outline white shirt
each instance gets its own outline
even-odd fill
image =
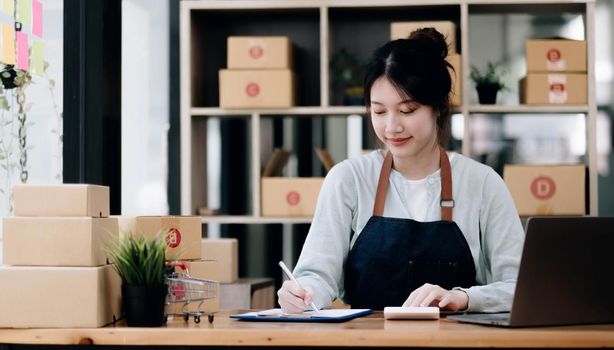
[[[518,271],[518,267],[524,241],[524,232],[510,193],[500,176],[489,167],[459,154],[453,154],[451,161],[454,200],[453,219],[458,225],[470,248],[475,264],[477,285],[463,290],[469,295],[469,311],[484,312],[510,311]],[[349,251],[372,214],[376,189],[383,158],[379,150],[366,155],[346,160],[334,166],[326,177],[319,195],[314,217],[294,273],[301,284],[311,286],[315,292],[315,304],[320,307],[328,307],[335,297],[344,297],[344,274],[343,267]],[[385,202],[384,217],[410,218],[407,189],[407,181],[400,173],[393,169],[390,176],[390,184]],[[436,221],[441,219],[440,197],[441,183],[439,173],[427,176],[427,199],[422,202],[425,208],[424,221]]]
[[[429,185],[433,183],[437,177],[440,177],[440,170],[436,171],[423,179],[415,180],[406,180],[406,190],[407,196],[406,200],[409,217],[417,221],[426,222],[427,210],[427,205],[429,201]],[[450,163],[454,156],[453,152],[449,157]]]

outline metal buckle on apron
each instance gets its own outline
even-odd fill
[[[452,198],[451,200],[441,200],[440,202],[440,206],[443,207],[455,207],[455,202]]]

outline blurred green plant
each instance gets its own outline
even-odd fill
[[[165,263],[166,245],[163,235],[159,234],[153,239],[147,237],[143,235],[139,235],[135,238],[130,231],[125,231],[122,239],[115,237],[111,245],[105,248],[116,270],[120,276],[124,284],[138,286],[156,286],[164,284],[166,270]]]
[[[473,80],[476,85],[476,89],[482,86],[489,86],[496,87],[497,90],[503,90],[508,89],[502,80],[502,76],[507,72],[501,67],[503,66],[499,63],[488,62],[487,65],[486,70],[483,74],[477,67],[473,66],[471,68],[470,78]]]

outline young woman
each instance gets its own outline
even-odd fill
[[[442,309],[487,312],[510,311],[524,238],[524,232],[511,196],[503,181],[491,168],[458,154],[445,152],[442,147],[449,118],[449,97],[451,81],[446,60],[447,47],[443,36],[431,27],[412,32],[409,38],[392,41],[376,50],[365,78],[365,101],[377,137],[386,147],[388,151],[375,151],[368,155],[343,161],[330,171],[321,190],[312,224],[294,273],[302,287],[291,281],[286,281],[278,292],[279,304],[287,312],[303,312],[312,301],[319,307],[328,307],[337,296],[355,308],[382,309],[386,306],[437,306]]]

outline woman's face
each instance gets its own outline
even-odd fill
[[[437,133],[436,120],[437,116],[432,107],[415,102],[408,98],[401,96],[389,80],[382,76],[375,81],[371,88],[370,97],[371,101],[370,110],[372,123],[377,136],[387,147],[396,158],[416,157],[423,153],[431,150],[437,143]]]

